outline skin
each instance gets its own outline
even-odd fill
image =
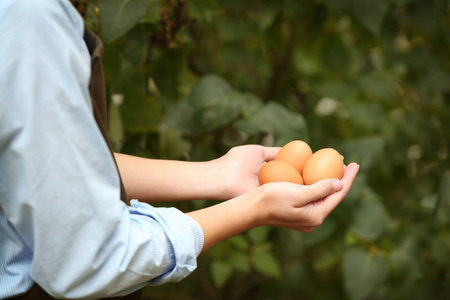
[[[258,185],[258,173],[261,166],[266,162],[274,159],[280,148],[248,145],[234,148],[218,159],[206,162],[189,162],[147,159],[120,154],[115,155],[128,196],[146,202],[167,201],[179,201],[197,199],[227,200],[200,210],[186,213],[200,224],[204,233],[204,244],[203,251],[222,241],[249,229],[260,226],[271,226],[288,228],[308,233],[321,224],[346,196],[359,170],[359,165],[352,163],[345,167],[342,180],[327,179],[308,186],[282,182]]]
[[[245,193],[259,186],[258,179],[258,171],[264,163],[274,159],[281,147],[265,147],[257,145],[248,145],[233,148],[225,155],[217,159],[205,162],[193,162],[153,159],[149,159],[116,153],[115,156],[124,184],[129,199],[137,199],[148,202],[182,201],[199,199],[220,200],[227,200]]]

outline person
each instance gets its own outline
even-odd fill
[[[138,299],[141,287],[179,281],[195,270],[197,258],[201,252],[226,239],[257,226],[274,226],[309,232],[319,225],[346,196],[360,167],[354,163],[347,165],[342,180],[330,179],[308,186],[280,182],[258,186],[257,172],[265,162],[273,160],[280,148],[249,145],[232,148],[227,154],[214,160],[202,162],[187,162],[141,158],[112,152],[104,130],[104,105],[93,99],[102,94],[101,69],[101,48],[92,33],[84,27],[83,19],[68,0],[1,0],[0,8],[0,157],[0,298],[37,299],[67,298],[74,299],[101,299],[111,297]],[[176,208],[151,206],[152,201],[184,201],[193,199],[225,200],[201,210],[184,213]]]

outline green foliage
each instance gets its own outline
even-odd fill
[[[346,251],[343,260],[343,268],[344,284],[350,299],[355,300],[366,299],[369,295],[373,294],[374,290],[386,279],[388,272],[388,268],[385,259],[377,256],[372,255],[365,250],[360,248],[351,248]]]
[[[145,289],[149,299],[173,299],[182,294],[185,299],[450,299],[450,167],[449,152],[450,130],[450,6],[446,0],[282,0],[221,1],[213,0],[98,0],[90,2],[86,23],[99,33],[105,42],[104,68],[109,99],[109,126],[111,138],[117,151],[148,157],[190,160],[206,160],[218,157],[234,146],[251,143],[280,146],[293,139],[306,140],[314,150],[332,146],[343,154],[346,162],[357,161],[361,166],[360,173],[345,201],[311,234],[261,226],[221,243],[200,256],[198,270],[176,286],[176,296],[172,284]],[[210,205],[208,201],[195,201],[187,204],[173,203],[185,211]]]
[[[146,9],[148,4],[148,0],[128,0],[124,1],[120,0],[98,0],[98,6],[101,12],[100,16],[103,32],[103,36],[106,41],[111,41],[116,39],[124,34],[138,23],[145,15]]]

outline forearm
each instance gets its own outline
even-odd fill
[[[260,208],[262,208],[260,203],[262,195],[259,189],[255,189],[240,196],[224,202],[199,210],[188,213],[188,215],[198,222],[202,228],[204,236],[204,243],[202,252],[220,242],[254,227],[265,225],[264,221],[266,212]]]
[[[223,175],[220,165],[217,161],[199,162],[190,162],[170,160],[148,159],[123,154],[115,153],[115,157],[122,177],[127,195],[129,199],[139,199],[140,201],[153,202],[176,201],[202,199],[219,199],[224,193],[225,185],[222,179]]]

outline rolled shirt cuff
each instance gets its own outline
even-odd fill
[[[171,264],[162,275],[149,281],[148,285],[157,286],[169,282],[178,282],[185,278],[195,270],[197,266],[197,258],[202,250],[204,242],[204,236],[202,228],[195,220],[179,210],[175,208],[170,208],[160,207],[156,208],[146,203],[139,202],[138,200],[131,200],[130,205],[130,213],[144,214],[152,218],[162,226],[172,248],[172,255]]]

